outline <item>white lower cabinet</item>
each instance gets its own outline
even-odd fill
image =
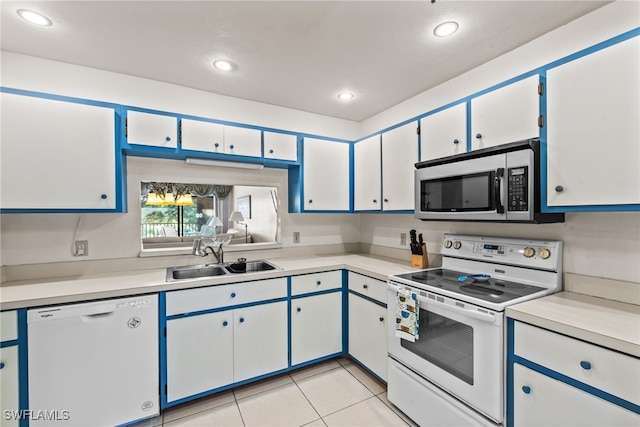
[[[514,426],[635,426],[640,425],[640,415],[570,385],[518,364],[514,364]]]
[[[513,364],[513,400],[512,417],[514,426],[571,426],[619,426],[640,425],[640,415],[627,408],[640,406],[640,359],[583,341],[517,321],[514,324],[514,354],[517,362]]]
[[[0,348],[0,425],[5,426],[19,426],[19,419],[16,417],[7,416],[7,414],[17,413],[19,409],[19,367],[18,345]]]
[[[348,329],[349,337],[349,354],[369,369],[379,377],[386,381],[387,379],[387,311],[386,307],[374,303],[354,294],[349,294],[348,300],[349,308],[349,325]]]
[[[342,292],[331,292],[333,293],[319,294],[291,300],[291,366],[341,352],[343,348],[342,341]]]

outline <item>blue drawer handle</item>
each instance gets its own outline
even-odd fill
[[[384,321],[384,317],[379,317],[379,321],[382,322]]]
[[[232,151],[234,149],[234,145],[232,144],[229,146]]]
[[[241,323],[242,323],[246,320],[244,318],[240,318],[239,321]]]
[[[297,312],[301,312],[301,308],[299,306],[297,309]]]
[[[366,289],[368,289],[368,285],[367,284],[363,284],[363,288]]]
[[[580,365],[584,370],[591,370],[592,366],[590,362],[588,361],[582,361],[581,360]]]
[[[101,199],[106,199],[108,198],[107,194],[101,194]]]
[[[273,154],[274,152],[273,148],[272,150],[271,148],[269,151],[270,154]]]
[[[0,369],[3,369],[5,367],[5,363],[4,362],[0,362]]]
[[[316,283],[316,285],[321,285],[321,281],[319,279]]]
[[[168,136],[164,139],[167,141],[171,141],[171,137]]]
[[[226,321],[224,321],[223,324],[224,327],[228,326],[228,322]]]
[[[235,298],[236,297],[236,293],[234,292],[231,293],[231,298]]]
[[[478,135],[477,133],[475,137],[478,139],[481,139],[482,137],[482,136],[479,132]]]
[[[220,147],[219,146],[219,143],[215,143],[214,146],[216,148]]]
[[[458,139],[454,139],[453,143],[455,144],[459,144],[459,140]]]
[[[523,385],[522,390],[525,394],[530,394],[531,392],[531,388],[528,386],[524,386]]]

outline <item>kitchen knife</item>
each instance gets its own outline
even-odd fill
[[[414,254],[418,254],[418,246],[416,238],[416,230],[412,229],[411,231],[410,229],[410,243],[411,253]]]
[[[418,237],[418,243],[417,247],[418,251],[417,255],[423,255],[423,243],[424,245],[423,236],[421,232]]]

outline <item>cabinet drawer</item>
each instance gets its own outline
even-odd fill
[[[348,286],[349,290],[365,295],[385,304],[387,300],[387,286],[386,282],[368,277],[357,273],[349,272],[348,275]]]
[[[17,313],[16,309],[11,311],[5,311],[0,313],[0,341],[10,341],[18,339],[18,328]]]
[[[640,376],[640,359],[610,350],[572,338],[519,322],[515,322],[514,345],[514,351],[516,355],[611,394],[636,404],[640,404],[640,384],[637,380]]]
[[[283,298],[287,296],[287,282],[286,278],[273,279],[214,286],[170,292],[166,294],[166,315],[168,316],[200,311],[272,299]]]
[[[310,274],[306,275],[294,276],[291,279],[291,291],[292,295],[297,295],[333,289],[337,289],[342,287],[342,271],[339,270],[327,272]]]

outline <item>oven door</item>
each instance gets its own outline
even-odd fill
[[[507,220],[504,205],[506,198],[505,177],[506,153],[491,156],[469,159],[422,168],[415,171],[415,215],[421,219],[498,221]]]
[[[388,322],[388,349],[390,357],[417,372],[426,379],[440,387],[486,416],[500,423],[504,417],[504,375],[505,371],[503,313],[495,312],[449,298],[414,288],[409,288],[417,294],[419,309],[419,338],[414,342],[396,337],[395,322]],[[396,319],[397,293],[399,289],[408,287],[390,282],[388,293],[388,319]]]

